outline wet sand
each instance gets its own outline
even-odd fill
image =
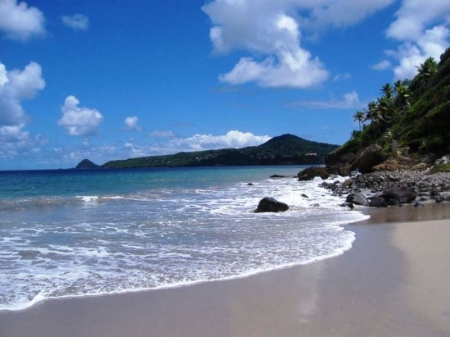
[[[450,204],[430,204],[418,210],[408,206],[383,210],[368,210],[372,220],[347,226],[357,234],[352,249],[337,257],[305,265],[265,273],[240,279],[206,283],[180,288],[114,295],[44,301],[27,310],[12,312],[0,312],[0,337],[41,337],[90,336],[94,337],[187,336],[361,336],[418,336],[450,336],[450,221]]]

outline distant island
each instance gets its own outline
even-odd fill
[[[338,148],[338,145],[309,141],[291,134],[286,134],[273,138],[261,145],[238,149],[232,148],[191,152],[182,152],[170,155],[151,156],[110,161],[102,165],[97,165],[86,158],[75,167],[78,169],[84,169],[103,168],[107,169],[118,168],[136,168],[159,167],[190,167],[213,166],[245,166],[268,165],[310,165],[323,164],[325,155]]]

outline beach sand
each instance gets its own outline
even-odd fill
[[[44,301],[26,310],[0,313],[0,337],[7,337],[85,337],[197,336],[359,336],[393,336],[397,337],[450,336],[450,219],[450,204],[430,204],[418,210],[408,206],[381,210],[370,210],[371,220],[345,227],[357,234],[352,248],[340,256],[302,266],[273,271],[239,279],[205,283],[178,288],[114,295]]]

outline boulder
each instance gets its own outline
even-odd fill
[[[383,162],[385,157],[382,153],[382,147],[377,144],[372,144],[364,149],[358,153],[351,163],[352,169],[358,169],[362,173],[367,173],[373,171],[373,167]]]
[[[264,197],[259,203],[257,209],[253,212],[257,213],[264,212],[283,212],[288,210],[289,206],[287,204],[278,201],[273,198],[268,197]]]
[[[330,174],[326,168],[320,167],[309,167],[299,172],[297,176],[299,181],[306,181],[314,179],[315,177],[319,177],[323,179],[327,179],[330,175]]]
[[[372,207],[387,207],[388,205],[385,199],[381,197],[373,197],[370,199],[369,206]]]
[[[398,204],[395,202],[389,200],[398,200],[398,202],[402,204],[407,203],[409,203],[415,200],[417,196],[417,193],[411,188],[407,186],[403,185],[397,185],[392,187],[384,189],[382,194],[381,197],[383,197],[388,203],[389,204]]]
[[[354,204],[362,206],[367,206],[369,205],[369,201],[368,200],[365,196],[364,194],[360,193],[355,193],[354,195],[353,202]]]

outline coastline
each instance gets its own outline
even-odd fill
[[[444,258],[450,254],[446,239],[450,233],[450,208],[445,204],[427,204],[425,208],[415,209],[408,205],[401,208],[367,209],[372,219],[348,225],[349,229],[357,234],[351,249],[342,255],[313,263],[259,274],[239,279],[203,283],[184,287],[132,293],[44,301],[26,310],[0,313],[0,335],[9,337],[116,336],[323,336],[448,336],[450,332],[450,296],[447,289],[450,282],[450,263]]]

